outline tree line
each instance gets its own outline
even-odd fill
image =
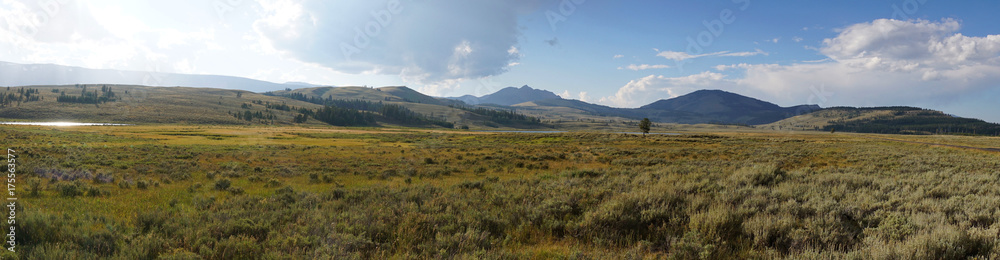
[[[66,95],[65,91],[61,91],[59,97],[57,97],[57,102],[70,103],[93,104],[99,104],[116,101],[117,99],[116,93],[111,88],[106,85],[102,85],[99,93],[97,89],[92,92],[88,91],[86,86],[83,85],[80,96],[74,96]]]
[[[30,102],[37,101],[41,100],[38,89],[28,88],[18,88],[17,91],[11,91],[10,87],[8,87],[4,94],[0,94],[0,107],[6,107],[13,103]]]

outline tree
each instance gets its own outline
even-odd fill
[[[648,133],[649,133],[651,126],[651,121],[647,118],[643,118],[641,122],[639,123],[639,127],[642,132],[644,136]]]

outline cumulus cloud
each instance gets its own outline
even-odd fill
[[[637,71],[641,70],[656,69],[661,69],[670,68],[670,66],[668,65],[657,64],[653,65],[647,64],[640,64],[638,65],[634,64],[630,64],[630,65],[622,67],[618,67],[619,71],[625,69]]]
[[[617,54],[613,56],[613,59],[617,59],[622,58],[625,56],[621,54]]]
[[[676,97],[699,89],[719,89],[721,88],[730,89],[735,86],[735,82],[727,79],[721,73],[707,72],[702,72],[704,73],[681,77],[668,77],[655,75],[651,75],[635,80],[631,81],[617,91],[613,96],[603,97],[598,102],[617,107],[636,107],[650,103],[659,99]]]
[[[555,0],[485,1],[435,0],[414,1],[409,0],[341,1],[307,0],[302,1],[260,0],[265,15],[253,25],[255,30],[272,46],[286,55],[302,61],[318,64],[340,72],[398,75],[408,82],[424,84],[436,84],[450,80],[473,79],[502,74],[520,58],[520,54],[509,52],[517,46],[520,33],[517,16],[534,10],[543,2]]]
[[[731,90],[787,106],[808,103],[826,106],[844,105],[857,106],[911,105],[922,106],[947,106],[986,93],[997,87],[996,82],[1000,82],[1000,34],[977,37],[963,35],[957,31],[961,28],[959,21],[948,19],[938,21],[916,20],[906,21],[881,19],[870,22],[857,24],[841,29],[835,37],[826,39],[818,50],[827,59],[786,65],[770,64],[740,64],[715,66],[718,72],[737,70],[743,74],[741,78],[730,78],[717,73],[709,72],[683,77],[668,77],[651,75],[631,82],[620,88],[616,94],[601,99],[602,103],[621,106],[639,106],[661,98],[673,97],[685,90],[707,88]],[[692,58],[667,54],[660,57]]]

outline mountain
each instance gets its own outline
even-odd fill
[[[700,118],[685,117],[667,121],[679,123],[712,123],[745,124],[755,125],[775,122],[787,118],[821,109],[815,105],[804,105],[789,107],[781,107],[775,104],[729,92],[718,90],[699,90],[689,94],[669,99],[658,101],[638,108],[645,111],[670,118],[670,112],[684,112],[698,114]],[[665,114],[661,112],[669,112]]]
[[[10,119],[32,121],[64,121],[114,123],[179,123],[202,124],[246,124],[247,121],[238,119],[234,114],[248,112],[265,116],[277,124],[289,124],[298,113],[298,108],[315,109],[322,107],[306,102],[279,97],[268,96],[243,90],[232,90],[212,88],[168,87],[156,87],[102,84],[94,85],[79,85],[41,86],[0,88],[0,95],[17,98],[23,93],[32,92],[29,98],[21,98],[22,101],[0,102],[0,121],[6,121]],[[61,97],[83,98],[84,93],[95,94],[94,97],[114,96],[105,102],[68,102],[60,101]],[[286,105],[285,109],[268,108],[267,104]],[[106,94],[105,89],[114,95]]]
[[[504,107],[493,108],[489,111],[476,111],[477,107],[469,107],[461,101],[444,98],[431,97],[404,86],[393,86],[376,88],[343,86],[345,87],[327,87],[305,88],[290,90],[282,90],[265,93],[266,95],[292,98],[300,100],[311,100],[321,104],[325,100],[358,100],[379,103],[400,105],[410,110],[437,120],[452,122],[459,126],[512,127],[536,128],[542,125],[531,122],[523,122],[502,117],[510,115],[502,115],[487,113],[496,110],[510,110]]]
[[[762,127],[778,130],[782,129],[805,130],[840,131],[866,133],[899,134],[958,134],[981,135],[1000,135],[1000,124],[989,123],[982,120],[957,117],[938,111],[913,107],[874,107],[866,108],[844,107],[833,107],[793,117],[769,124]]]
[[[301,83],[281,84],[239,77],[212,75],[202,75],[167,73],[95,69],[48,64],[23,64],[0,62],[0,86],[58,85],[93,84],[111,84],[157,86],[179,86],[203,88],[239,89],[260,92],[302,87]]]
[[[519,88],[509,87],[502,89],[494,93],[479,97],[469,95],[449,98],[452,99],[459,100],[471,105],[482,104],[494,104],[498,105],[509,106],[521,103],[549,99],[562,99],[559,96],[548,90],[534,89],[526,85]]]

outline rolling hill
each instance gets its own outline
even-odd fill
[[[836,131],[867,133],[900,134],[963,134],[972,135],[1000,135],[1000,124],[989,123],[982,120],[957,117],[938,111],[912,107],[877,107],[865,108],[843,107],[833,107],[793,117],[762,126],[763,128],[778,129]]]
[[[259,112],[263,115],[273,115],[272,120],[279,124],[292,121],[298,108],[315,109],[321,107],[315,104],[284,98],[274,97],[243,90],[234,90],[207,88],[169,87],[155,87],[124,85],[101,84],[91,85],[34,86],[0,89],[0,95],[6,96],[28,90],[36,90],[38,101],[11,102],[0,107],[0,118],[7,119],[35,121],[75,121],[113,123],[180,123],[203,124],[244,124],[248,122],[236,118],[233,113],[249,111],[254,114]],[[60,96],[76,98],[95,91],[101,96],[105,95],[101,88],[108,88],[115,95],[106,102],[89,103],[59,102]],[[266,108],[266,104],[284,104],[290,107],[289,111]]]
[[[804,105],[789,107],[781,107],[771,103],[729,92],[718,90],[699,90],[689,94],[670,99],[662,100],[640,107],[639,110],[645,110],[649,113],[656,115],[655,111],[662,111],[668,113],[659,113],[661,121],[666,120],[678,123],[714,123],[755,125],[772,123],[787,118],[821,109],[815,105]],[[681,116],[676,116],[669,113],[677,111],[692,113],[701,117]]]
[[[444,98],[430,97],[404,86],[393,86],[391,87],[372,88],[366,87],[321,87],[274,91],[266,93],[266,95],[286,97],[297,97],[303,100],[313,98],[327,100],[360,100],[380,103],[400,105],[408,109],[434,119],[454,123],[459,127],[463,126],[492,128],[499,127],[530,128],[543,127],[538,124],[527,122],[512,121],[504,118],[499,118],[483,111],[474,111],[476,107],[470,107],[461,101]],[[495,110],[509,110],[505,107],[489,107]],[[314,100],[313,104],[323,102]]]
[[[453,97],[449,99],[459,100],[471,105],[484,104],[493,104],[505,106],[509,106],[522,103],[541,100],[556,99],[562,99],[559,96],[549,91],[540,89],[534,89],[526,85],[519,88],[512,87],[508,87],[491,94],[485,95],[481,97],[476,97],[471,95],[467,95],[459,97]]]
[[[1000,135],[1000,125],[985,122],[981,120],[956,117],[938,111],[909,107],[886,107],[864,108],[840,107],[821,109],[814,105],[785,107],[732,93],[715,90],[702,90],[672,99],[661,100],[639,108],[617,108],[558,98],[540,99],[509,105],[486,104],[471,106],[457,100],[428,96],[406,87],[314,87],[257,93],[248,91],[211,88],[165,87],[101,84],[53,85],[0,88],[0,120],[29,121],[71,121],[117,123],[261,124],[325,124],[312,116],[306,119],[302,111],[318,111],[327,104],[350,110],[352,106],[365,106],[378,123],[374,124],[370,120],[365,125],[391,125],[427,127],[520,128],[551,128],[541,120],[555,123],[577,121],[605,122],[637,120],[646,117],[661,123],[699,124],[703,123],[754,124],[761,128],[901,134],[947,134]],[[380,110],[385,105],[402,114],[424,118],[413,121],[388,116],[389,110]],[[539,90],[523,87],[508,89],[533,93]],[[331,115],[352,116],[335,111]]]

